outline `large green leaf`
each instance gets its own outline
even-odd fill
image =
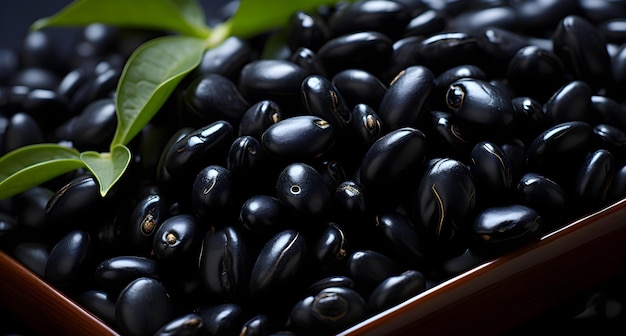
[[[208,37],[210,31],[205,25],[201,7],[193,0],[76,0],[51,17],[43,18],[36,21],[31,28],[35,30],[53,26],[85,26],[92,23],[100,23],[122,27],[129,27],[176,32],[184,35],[204,38]]]
[[[4,199],[20,193],[70,171],[86,166],[81,160],[79,152],[73,149],[54,144],[37,144],[22,147],[8,153],[0,158],[0,199]]]
[[[241,0],[238,8],[232,19],[225,23],[229,28],[232,35],[244,37],[249,37],[264,31],[282,27],[286,24],[290,15],[298,10],[311,10],[321,5],[328,4],[332,4],[338,2],[337,0],[273,0],[269,1],[249,0]]]
[[[114,138],[111,145],[126,144],[145,126],[161,107],[185,75],[198,66],[201,61],[207,41],[203,39],[181,36],[169,36],[151,40],[141,46],[135,51],[126,64],[118,85],[116,95],[116,104],[118,124]]]
[[[100,186],[100,192],[103,198],[111,188],[122,176],[130,162],[131,158],[131,151],[125,146],[119,145],[112,148],[112,153],[100,153],[91,151],[81,153],[80,158],[91,172],[97,180]]]

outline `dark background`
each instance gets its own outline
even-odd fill
[[[52,15],[73,1],[69,0],[0,0],[0,48],[8,47],[17,48],[28,31],[29,26],[37,19],[43,17]],[[229,0],[200,0],[208,19],[214,16],[222,15],[221,10]]]

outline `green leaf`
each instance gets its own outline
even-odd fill
[[[131,158],[131,151],[125,146],[120,145],[112,147],[112,153],[100,153],[92,151],[80,153],[80,158],[92,173],[99,183],[101,196],[104,197],[111,188],[122,176],[130,162]]]
[[[210,30],[205,24],[203,15],[196,12],[202,7],[193,0],[75,0],[53,16],[40,19],[33,23],[31,29],[35,30],[55,26],[85,26],[92,23],[101,23],[114,26],[138,28],[177,32],[184,35],[205,38],[209,36]]]
[[[55,144],[36,144],[22,147],[8,153],[0,158],[0,200],[13,196],[61,175],[68,172],[85,166],[81,160],[79,152],[70,148]]]
[[[282,27],[286,24],[290,15],[298,10],[311,10],[321,5],[328,4],[332,4],[338,2],[337,0],[276,0],[269,1],[249,0],[241,0],[238,8],[232,19],[225,24],[230,26],[230,31],[232,35],[243,37],[249,37],[255,34],[272,29]]]
[[[177,36],[169,36],[154,39],[145,43],[135,51],[126,64],[118,85],[116,93],[116,110],[118,123],[115,135],[111,145],[126,144],[144,127],[157,112],[183,77],[200,64],[206,45],[206,40],[191,37]]]

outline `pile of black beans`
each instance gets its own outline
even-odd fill
[[[186,77],[156,116],[129,145],[134,156],[128,171],[105,198],[100,197],[96,180],[85,170],[76,170],[0,203],[0,247],[124,335],[203,335],[334,334],[478,264],[536,240],[540,236],[626,196],[626,3],[622,1],[514,0],[437,1],[373,0],[347,3],[294,13],[285,28],[245,39],[232,37],[206,52],[199,67]],[[92,23],[61,54],[44,31],[28,33],[20,50],[0,49],[0,154],[31,143],[63,143],[81,150],[107,151],[116,126],[114,91],[126,59],[137,45],[162,33],[114,28]]]

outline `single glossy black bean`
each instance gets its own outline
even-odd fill
[[[570,204],[570,197],[561,185],[545,176],[535,173],[526,173],[520,179],[517,184],[516,188],[519,202],[536,210],[541,216],[545,218],[544,223],[547,229],[553,229],[558,226],[555,222],[557,219],[559,223],[565,221],[564,215],[567,208]]]
[[[326,23],[321,17],[315,14],[302,11],[296,11],[291,16],[289,20],[287,34],[287,39],[289,47],[294,51],[303,47],[315,52],[317,50],[330,38],[331,32]]]
[[[95,100],[108,97],[114,92],[117,83],[121,74],[121,69],[113,68],[107,68],[101,74],[91,73],[89,78],[86,83],[79,88],[74,94],[68,104],[69,110],[73,112],[78,113],[84,109],[89,103]]]
[[[423,163],[426,155],[426,139],[424,133],[414,128],[408,127],[404,127],[388,133],[375,141],[362,159],[359,171],[359,176],[360,184],[366,191],[369,197],[376,200],[385,198],[389,199],[391,195],[398,194],[397,186],[406,182],[409,176],[415,172]]]
[[[203,286],[212,297],[231,300],[235,298],[242,298],[247,293],[252,260],[251,262],[247,245],[239,229],[233,226],[227,226],[214,232],[209,231],[205,234],[200,262],[200,274]]]
[[[434,75],[428,68],[418,65],[407,67],[399,74],[398,74],[387,90],[381,101],[378,109],[378,113],[385,127],[390,130],[394,130],[405,126],[415,127],[418,123],[423,110],[431,92],[435,87],[435,79]]]
[[[67,226],[72,225],[72,222],[86,218],[99,208],[104,208],[106,201],[100,194],[100,187],[94,176],[90,174],[83,174],[74,178],[58,190],[49,200],[46,206],[46,216],[47,220],[56,225]]]
[[[616,167],[615,158],[613,154],[607,150],[603,149],[599,149],[589,154],[578,171],[578,175],[575,184],[575,197],[582,208],[589,210],[595,209],[603,204],[615,173]]]
[[[78,278],[81,268],[84,266],[90,251],[91,240],[89,235],[86,231],[80,230],[74,230],[65,234],[55,245],[50,252],[47,261],[45,271],[45,277],[46,281],[55,286],[63,287],[69,285]]]
[[[350,278],[346,276],[342,275],[335,275],[323,278],[314,282],[308,287],[307,291],[308,295],[314,295],[324,289],[334,287],[340,287],[354,289],[356,288],[356,283]]]
[[[2,153],[7,153],[18,148],[28,145],[42,143],[44,142],[44,135],[41,128],[33,117],[29,114],[23,112],[19,112],[14,114],[9,118],[9,122],[4,132]]]
[[[356,250],[350,254],[346,262],[347,276],[355,281],[358,292],[366,296],[377,286],[388,277],[396,275],[401,272],[401,267],[397,262],[386,255],[374,250]]]
[[[233,198],[233,184],[230,171],[224,167],[217,165],[209,165],[201,170],[196,176],[192,186],[191,199],[191,204],[194,214],[201,219],[218,218],[223,214],[227,212],[232,204]]]
[[[275,197],[268,195],[254,195],[245,201],[242,205],[240,210],[239,221],[244,228],[256,234],[264,236],[271,236],[284,229],[284,224],[285,216],[283,208],[279,200]]]
[[[422,292],[426,289],[426,282],[424,274],[416,270],[408,270],[398,275],[389,277],[379,284],[372,292],[368,298],[367,301],[368,310],[373,313],[379,312],[386,309],[394,306]]]
[[[158,280],[147,277],[142,277],[132,281],[129,285],[125,287],[119,295],[116,304],[116,320],[119,327],[125,334],[134,336],[145,335],[152,335],[162,326],[173,319],[175,315],[174,307],[166,288]]]
[[[428,68],[436,75],[449,68],[460,65],[467,64],[480,64],[479,60],[483,57],[483,53],[478,44],[477,40],[473,35],[462,32],[447,32],[443,31],[432,35],[421,41],[417,57],[417,64],[420,64]]]
[[[227,159],[226,168],[231,174],[231,181],[234,185],[234,193],[239,197],[253,193],[257,187],[260,188],[268,184],[268,181],[264,181],[269,175],[268,169],[271,164],[259,140],[251,136],[239,136],[233,143],[230,148]]]
[[[576,78],[587,82],[592,89],[596,90],[605,86],[606,78],[610,78],[611,74],[611,60],[606,47],[606,41],[600,32],[593,24],[583,17],[574,15],[569,15],[561,20],[559,25],[556,28],[552,36],[554,51],[563,61],[566,67]]]
[[[237,80],[237,76],[239,72],[243,67],[252,57],[253,50],[248,41],[244,39],[234,36],[230,36],[218,45],[205,51],[201,63],[195,71],[201,75],[214,74],[218,74],[233,80]]]
[[[154,234],[165,219],[167,212],[167,204],[160,192],[149,194],[139,200],[132,210],[129,218],[128,231],[128,240],[133,249],[145,253],[151,250]]]
[[[426,254],[426,243],[423,238],[425,236],[410,222],[406,216],[395,211],[391,212],[386,212],[376,216],[375,220],[377,229],[384,236],[385,244],[389,250],[401,260],[409,265],[416,265],[424,262]]]
[[[271,238],[264,246],[257,257],[251,272],[249,288],[249,294],[254,298],[267,298],[271,295],[275,294],[284,295],[287,291],[292,283],[304,269],[307,245],[306,239],[302,233],[291,229],[280,232]]]
[[[366,71],[358,69],[346,69],[336,74],[332,79],[332,83],[341,94],[349,108],[352,108],[358,104],[365,104],[369,106],[378,107],[387,89],[386,85],[381,82],[375,75]]]
[[[167,218],[157,230],[154,236],[153,247],[155,258],[159,261],[169,265],[190,263],[192,264],[197,263],[199,256],[203,235],[200,224],[196,218],[188,214],[180,214]]]
[[[94,277],[98,284],[110,291],[117,293],[131,282],[140,277],[149,277],[159,279],[159,267],[156,260],[148,258],[130,255],[125,256],[117,256],[109,258],[101,262],[95,269]]]
[[[477,193],[477,201],[483,204],[493,204],[493,202],[500,203],[505,200],[513,182],[511,171],[511,165],[507,157],[499,146],[491,142],[485,141],[476,144],[471,151],[468,166],[473,176],[476,185]]]
[[[101,319],[110,326],[116,326],[116,297],[104,291],[98,290],[88,290],[79,294],[76,299],[77,303]]]
[[[461,161],[449,158],[436,158],[430,160],[418,186],[414,191],[408,207],[409,217],[415,225],[421,225],[425,230],[434,248],[446,249],[452,243],[461,238],[463,232],[468,225],[468,216],[474,208],[476,201],[476,186],[467,166]]]
[[[13,256],[30,270],[40,277],[44,279],[46,266],[49,255],[49,249],[45,244],[33,242],[20,242],[15,248],[13,252]]]
[[[331,77],[343,70],[354,68],[358,68],[376,74],[381,70],[382,66],[388,62],[393,51],[392,46],[393,42],[389,37],[381,33],[374,31],[364,31],[339,36],[329,40],[325,44],[321,46],[317,53],[327,70],[327,74]]]
[[[164,149],[162,160],[164,167],[170,175],[175,176],[182,177],[186,175],[188,179],[193,179],[203,167],[213,164],[225,164],[222,160],[226,155],[234,138],[234,128],[228,121],[220,120],[209,124],[201,128],[194,130]]]
[[[527,160],[530,167],[539,168],[543,170],[558,170],[560,175],[566,171],[559,171],[558,167],[565,167],[573,159],[575,160],[585,156],[590,145],[590,142],[593,136],[593,129],[588,123],[581,121],[571,121],[552,126],[536,137],[528,147],[527,152]]]
[[[160,185],[164,186],[168,186],[172,187],[173,183],[176,179],[176,175],[172,175],[169,171],[166,166],[167,160],[171,160],[172,158],[168,158],[167,152],[171,150],[173,146],[174,146],[195,130],[190,127],[183,127],[172,134],[164,145],[162,151],[159,151],[159,156],[156,169],[156,179]]]
[[[313,75],[327,76],[326,70],[321,60],[315,52],[310,49],[303,47],[298,47],[292,54],[289,59],[292,62],[300,66],[304,69],[309,73]]]
[[[270,316],[268,315],[260,313],[255,315],[245,322],[242,327],[240,332],[236,335],[243,336],[260,336],[269,335],[274,328],[275,322],[274,324]]]
[[[81,150],[96,150],[103,151],[108,148],[109,144],[113,138],[117,124],[115,101],[111,98],[102,98],[94,101],[86,106],[84,110],[77,116],[75,122],[72,123],[71,130],[70,139],[73,143],[75,147]]]
[[[479,249],[496,252],[500,252],[504,250],[510,250],[516,247],[534,240],[538,238],[542,228],[542,218],[535,210],[527,206],[515,204],[505,206],[485,208],[479,212],[474,220],[472,227],[472,235],[476,240]]]
[[[39,30],[27,33],[20,46],[21,63],[23,67],[37,67],[51,70],[55,72],[61,70],[60,56],[59,52],[58,45],[50,32]]]
[[[69,117],[69,113],[65,104],[61,96],[55,90],[39,89],[34,89],[29,91],[21,103],[21,110],[31,115],[40,125],[55,126],[60,124]]]
[[[405,6],[398,2],[386,0],[375,0],[355,2],[341,7],[332,14],[328,21],[328,25],[334,36],[363,31],[379,31],[391,37],[399,36],[403,31],[410,18],[410,14]]]
[[[333,128],[338,132],[348,126],[352,119],[352,115],[344,98],[330,80],[325,77],[318,75],[312,75],[305,78],[301,85],[301,96],[304,108],[310,114],[321,118],[330,123]]]
[[[567,83],[565,67],[561,59],[554,53],[550,51],[534,45],[530,45],[521,48],[517,52],[511,59],[508,66],[506,75],[512,88],[517,96],[528,96],[542,103],[549,99],[556,90]]]
[[[202,335],[205,330],[205,326],[201,316],[197,313],[190,313],[180,316],[179,316],[168,322],[159,328],[154,334],[154,336],[191,336]]]
[[[353,216],[361,216],[367,213],[368,209],[365,192],[361,186],[352,180],[348,180],[339,184],[335,190],[334,199],[334,204],[341,214],[349,218]]]
[[[346,249],[348,244],[346,235],[343,229],[336,223],[329,223],[313,245],[313,251],[318,267],[323,270],[329,270],[337,269],[338,265],[342,265],[347,255]]]
[[[515,114],[510,97],[495,85],[478,79],[462,79],[455,82],[450,86],[446,95],[446,103],[460,122],[477,128],[493,134],[494,136],[506,132],[514,121]]]
[[[242,117],[239,124],[238,131],[239,136],[247,135],[260,139],[263,132],[269,127],[282,119],[281,110],[278,104],[270,100],[262,100],[249,107]]]
[[[590,122],[591,119],[590,110],[592,91],[591,87],[585,82],[580,80],[575,80],[566,84],[554,93],[544,106],[544,110],[547,122],[552,125],[574,120]]]
[[[225,120],[233,123],[238,122],[249,107],[249,103],[246,100],[240,93],[235,83],[226,77],[218,74],[214,74],[210,73],[199,77],[190,83],[186,90],[185,101],[187,108],[196,116],[200,118],[203,122],[221,120]]]
[[[448,23],[449,17],[445,12],[432,9],[422,11],[419,15],[413,17],[408,23],[405,28],[404,35],[407,36],[430,36],[443,30]]]
[[[330,150],[334,143],[335,139],[335,129],[328,121],[316,116],[295,116],[290,118],[284,119],[269,127],[261,136],[261,142],[267,154],[284,161],[310,160],[321,156]]]
[[[301,300],[292,308],[286,325],[291,329],[295,330],[298,334],[311,335],[323,335],[334,334],[353,325],[364,318],[366,313],[366,305],[364,300],[360,294],[350,288],[340,287],[332,287],[321,290],[319,293],[307,297]]]
[[[331,194],[324,184],[322,175],[316,169],[309,165],[301,162],[296,162],[285,167],[279,175],[276,186],[276,194],[282,205],[289,211],[295,214],[307,216],[321,216],[329,209],[331,202]]]
[[[287,60],[256,60],[245,65],[240,72],[239,83],[239,90],[250,103],[255,103],[261,100],[269,99],[275,101],[284,109],[287,105],[295,100],[299,101],[300,84],[309,74],[305,69]]]

